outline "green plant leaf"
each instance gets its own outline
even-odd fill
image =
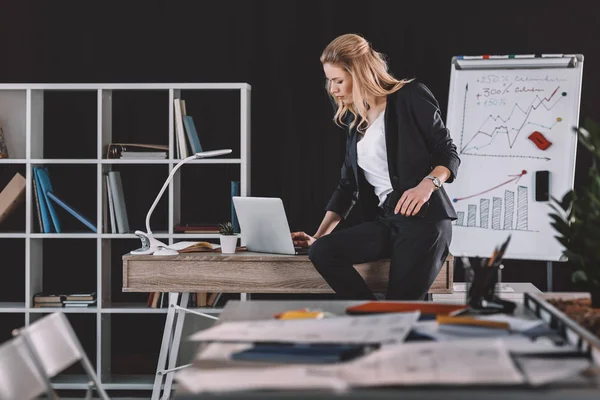
[[[572,281],[575,283],[587,283],[588,281],[587,275],[586,275],[585,271],[581,270],[576,270],[572,275]]]

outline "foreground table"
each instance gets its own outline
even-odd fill
[[[192,395],[188,394],[176,394],[176,400],[211,399],[229,400],[234,399],[329,399],[334,398],[371,400],[376,399],[403,399],[426,400],[435,399],[452,400],[456,399],[517,400],[556,400],[560,399],[579,400],[598,400],[600,396],[600,390],[596,387],[582,387],[580,381],[570,385],[553,385],[545,388],[511,387],[418,387],[355,389],[345,393],[334,393],[330,391],[265,391],[222,393],[213,395],[209,394]],[[219,322],[258,320],[272,318],[273,314],[287,310],[307,307],[320,309],[342,315],[347,307],[361,303],[360,301],[311,300],[281,301],[258,300],[250,302],[229,301],[222,313]],[[515,314],[527,318],[536,318],[532,312],[519,305]],[[201,363],[201,367],[211,368],[209,361]]]

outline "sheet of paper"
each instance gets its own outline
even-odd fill
[[[363,316],[345,316],[321,319],[285,320],[266,320],[234,322],[226,322],[196,333],[190,336],[189,340],[196,341],[216,341],[225,342],[229,341],[246,342],[283,342],[306,343],[329,343],[333,342],[352,343],[385,343],[402,342],[409,333],[411,328],[420,316],[419,312],[382,314]]]
[[[518,372],[501,340],[489,339],[479,339],[466,341],[406,343],[386,346],[354,361],[336,366],[318,367],[311,367],[312,373],[317,374],[321,368],[321,376],[330,375],[334,371],[340,378],[357,386],[418,385],[464,385],[497,384],[517,384],[523,382],[523,376]]]
[[[470,340],[474,338],[480,338],[485,337],[489,338],[496,337],[504,337],[510,334],[508,330],[456,325],[440,325],[435,321],[419,321],[414,325],[413,330],[422,335],[427,336],[437,341]]]
[[[522,357],[517,360],[528,382],[534,386],[538,386],[556,382],[577,377],[583,371],[592,366],[590,360],[583,358],[550,358]]]
[[[543,324],[544,322],[538,319],[528,319],[520,318],[512,316],[505,314],[493,314],[491,315],[486,315],[475,317],[479,319],[500,322],[505,322],[509,324],[512,331],[519,332],[523,332]]]
[[[256,369],[228,368],[209,370],[190,367],[176,372],[174,377],[183,390],[190,393],[213,392],[224,392],[244,390],[271,389],[329,389],[336,392],[344,391],[348,388],[348,384],[335,376],[327,375],[317,375],[309,373],[305,367],[297,366],[287,366]]]

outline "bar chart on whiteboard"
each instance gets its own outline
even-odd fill
[[[536,171],[549,171],[550,195],[560,199],[573,185],[577,138],[573,128],[578,125],[581,78],[581,68],[544,68],[542,59],[538,68],[452,69],[447,125],[461,161],[456,181],[444,186],[458,215],[453,224],[453,237],[450,251],[456,256],[489,256],[496,245],[512,235],[512,240],[505,258],[545,260],[560,260],[563,249],[555,238],[556,234],[551,226],[549,201],[535,200],[540,181],[536,187]]]

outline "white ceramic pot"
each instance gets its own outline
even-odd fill
[[[220,238],[221,252],[227,254],[231,254],[235,253],[238,237],[235,235],[220,235]]]

